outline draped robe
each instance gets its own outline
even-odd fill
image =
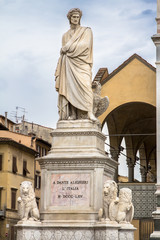
[[[91,85],[92,83],[92,75],[91,71],[93,58],[93,38],[91,29],[87,27],[83,27],[79,26],[75,32],[71,29],[64,34],[62,38],[62,52],[60,57],[58,63],[55,75],[56,79],[56,88],[59,93],[58,105],[59,111],[60,119],[68,119],[69,115],[69,103],[77,109],[88,112],[92,112],[93,104],[93,94]]]

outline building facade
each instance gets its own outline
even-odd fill
[[[15,240],[15,235],[14,226],[19,219],[18,214],[17,203],[17,199],[20,195],[19,191],[20,187],[20,183],[24,181],[31,181],[33,185],[35,190],[35,194],[38,207],[40,207],[41,187],[41,172],[39,164],[36,160],[36,157],[46,155],[51,148],[51,144],[41,138],[36,136],[36,134],[30,133],[27,135],[20,133],[15,132],[16,127],[17,126],[13,124],[14,131],[10,131],[10,125],[10,120],[3,116],[0,118],[3,120],[1,125],[0,132],[0,240],[6,239],[11,240]]]
[[[32,123],[26,121],[22,121],[22,122],[15,125],[15,132],[20,133],[26,135],[34,134],[35,136],[44,140],[51,144],[52,143],[52,139],[51,135],[50,135],[53,130],[52,128],[46,127],[38,124]]]
[[[138,55],[134,54],[111,73],[109,75],[107,68],[101,68],[93,80],[100,82],[102,86],[101,93],[102,97],[108,96],[110,101],[109,107],[99,118],[102,124],[102,126],[107,125],[108,130],[107,137],[109,140],[109,149],[111,157],[118,162],[120,155],[123,155],[126,166],[128,169],[128,173],[123,184],[123,178],[119,176],[119,171],[117,167],[117,173],[115,177],[115,181],[118,182],[118,178],[122,180],[119,184],[119,188],[124,187],[129,187],[133,193],[133,202],[135,207],[134,224],[137,229],[135,236],[135,240],[140,240],[149,239],[150,234],[153,230],[153,224],[152,213],[156,208],[155,186],[156,178],[156,168],[157,164],[156,153],[156,69],[145,60]],[[137,164],[140,166],[141,182],[135,181],[135,166]],[[125,147],[122,147],[122,141],[125,141]]]
[[[18,220],[17,203],[17,199],[20,195],[19,190],[21,181],[31,181],[34,186],[34,164],[36,151],[28,147],[9,138],[0,137],[0,240],[7,239],[14,239],[14,224],[16,224]]]

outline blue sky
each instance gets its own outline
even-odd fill
[[[83,14],[81,22],[81,26],[88,26],[92,28],[94,39],[94,53],[93,78],[100,67],[107,67],[110,73],[133,54],[136,53],[155,66],[155,47],[150,37],[156,33],[156,0],[78,0],[33,0],[0,0],[0,64],[0,114],[4,115],[5,110],[8,112],[8,117],[14,120],[11,116],[12,111],[15,111],[17,106],[25,108],[27,112],[26,117],[27,121],[33,122],[50,127],[55,127],[58,119],[57,108],[57,94],[54,88],[54,74],[61,46],[61,37],[69,28],[69,24],[66,15],[69,10],[74,7],[78,7],[82,10]],[[22,110],[17,113],[22,116]]]

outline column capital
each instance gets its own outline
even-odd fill
[[[118,149],[112,149],[110,150],[111,156],[114,160],[118,161],[119,155],[120,153]]]
[[[146,167],[145,166],[141,166],[140,169],[141,176],[142,175],[146,175],[147,174]]]
[[[135,161],[130,158],[127,158],[126,160],[128,167],[134,167],[135,165]]]
[[[160,33],[158,33],[156,34],[151,37],[153,42],[154,42],[155,46],[156,45],[160,44]]]

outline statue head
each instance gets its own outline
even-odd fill
[[[79,26],[80,24],[80,20],[82,16],[82,11],[78,8],[74,8],[70,9],[67,15],[68,20],[69,18],[70,25],[71,23],[71,17],[74,15],[79,15]]]
[[[111,199],[115,199],[117,196],[117,185],[115,181],[111,180],[107,180],[104,184],[103,192],[104,196],[104,197],[108,197],[108,195]]]

